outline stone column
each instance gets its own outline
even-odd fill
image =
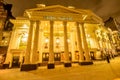
[[[53,32],[54,28],[54,22],[52,21],[50,21],[50,39],[49,43],[50,41],[49,46],[49,58],[48,67],[46,68],[51,69],[53,69],[55,67],[54,62],[54,33],[53,35],[54,31]]]
[[[80,33],[79,23],[77,22],[76,24],[77,36],[78,47],[79,53],[79,62],[80,62],[84,61],[84,57],[82,45],[81,40],[81,33],[80,35],[81,31]]]
[[[4,68],[10,68],[12,64],[11,62],[12,60],[12,55],[10,51],[13,47],[14,45],[16,33],[15,30],[15,27],[12,32],[9,44],[6,57],[5,61],[3,65],[4,66],[6,67]]]
[[[1,29],[0,32],[0,40],[1,42],[2,40],[3,33]],[[0,43],[1,44],[3,43],[0,42]]]
[[[37,64],[38,58],[39,58],[38,53],[39,55],[38,50],[38,45],[39,33],[39,21],[36,21],[36,25],[35,28],[36,26],[35,31],[33,43],[33,47],[32,60],[32,64]]]
[[[31,48],[32,44],[33,31],[33,26],[34,22],[32,21],[30,21],[30,26],[28,36],[27,46],[26,51],[25,58],[25,62],[23,63],[28,64],[30,63]]]
[[[85,62],[84,62],[80,64],[86,65],[93,64],[93,63],[90,58],[89,50],[87,42],[85,32],[84,25],[85,24],[81,23],[81,27],[82,35],[83,41],[82,39],[83,42],[84,50]]]
[[[65,57],[64,61],[65,59],[64,63],[64,67],[71,67],[71,63],[69,59],[69,54],[68,43],[67,38],[68,40],[67,33],[67,22],[63,22],[64,27],[63,25],[64,29],[64,57],[65,55],[64,59]]]
[[[42,58],[43,48],[44,48],[43,46],[44,40],[43,39],[44,35],[43,30],[40,26],[39,35],[39,44],[38,42],[39,46],[38,44],[39,54],[39,66],[42,62]]]
[[[71,45],[71,49],[69,50],[73,53],[71,55],[72,57],[72,62],[77,62],[79,60],[76,60],[75,55],[76,48],[75,45],[76,47],[75,42],[76,34],[75,36],[76,31],[73,30],[69,33],[71,34],[70,39],[71,43],[70,41]]]
[[[3,34],[3,30],[4,24],[5,22],[1,20],[0,23],[1,23],[0,26],[1,26],[0,29],[0,41],[2,41]]]
[[[32,37],[33,37],[33,26],[34,26],[34,22],[33,21],[30,21],[30,28],[29,27],[28,40],[27,40],[27,48],[26,48],[26,53],[25,53],[25,61],[24,64],[22,64],[22,66],[21,66],[21,71],[29,71],[30,70],[36,69],[36,66],[33,66],[31,65],[31,62],[30,62],[30,55],[31,55]],[[31,67],[32,66],[32,67]]]

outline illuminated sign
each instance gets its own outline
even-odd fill
[[[57,17],[53,16],[43,16],[44,19],[51,20],[60,20],[65,21],[63,20],[67,21],[65,20],[69,21],[74,20],[70,17],[66,17],[62,16],[61,18],[61,16]]]

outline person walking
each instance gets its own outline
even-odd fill
[[[110,63],[110,59],[108,58],[110,58],[109,54],[106,54],[106,59],[108,63]]]

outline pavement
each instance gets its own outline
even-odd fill
[[[12,69],[1,69],[0,72],[0,80],[120,80],[120,57],[115,57],[115,58],[110,60],[110,63],[107,63],[106,59],[105,61],[93,61],[94,64],[92,65],[86,65],[82,66],[74,63],[73,65],[72,63],[72,67],[66,68],[62,65],[59,65],[55,66],[55,69],[47,69],[47,67],[40,67],[36,70],[30,71],[22,71],[21,73],[20,69],[16,68]]]

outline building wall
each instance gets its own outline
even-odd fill
[[[55,13],[54,17],[53,15],[54,11],[56,8],[56,6],[53,6],[49,8],[51,12],[45,12],[46,9],[42,9],[44,14],[37,14],[41,11],[36,12],[35,13],[36,9],[30,9],[34,11],[33,12],[32,15],[30,11],[30,14],[28,9],[28,13],[25,14],[28,15],[28,18],[19,18],[15,20],[11,20],[14,25],[14,29],[12,32],[11,38],[8,50],[6,62],[7,63],[11,62],[9,67],[12,67],[13,58],[15,54],[18,55],[19,55],[20,63],[23,63],[23,56],[24,58],[26,63],[35,63],[52,62],[52,63],[57,61],[60,62],[77,62],[81,61],[84,62],[91,61],[94,59],[102,59],[102,58],[103,52],[107,50],[108,52],[111,48],[111,44],[109,41],[107,33],[108,34],[109,33],[107,29],[104,26],[101,21],[101,19],[99,20],[98,17],[97,17],[93,15],[87,15],[89,17],[85,19],[87,20],[79,19],[82,18],[81,15],[78,15],[80,12],[76,10],[71,10],[68,8],[60,6],[57,6],[58,9],[59,7],[61,12]],[[71,22],[71,18],[69,19],[68,19],[67,14],[72,15],[72,20]],[[91,20],[91,16],[95,17],[94,18],[95,20],[92,19]],[[65,10],[68,13],[64,13]],[[45,18],[45,14],[46,14],[46,17]],[[45,19],[47,17],[46,21]],[[96,21],[95,21],[96,19],[98,20]],[[103,53],[106,54],[106,53],[107,52]],[[54,9],[51,8],[53,7]],[[53,13],[52,11],[53,9]],[[44,17],[44,21],[43,19]],[[24,43],[25,41],[25,45]]]

